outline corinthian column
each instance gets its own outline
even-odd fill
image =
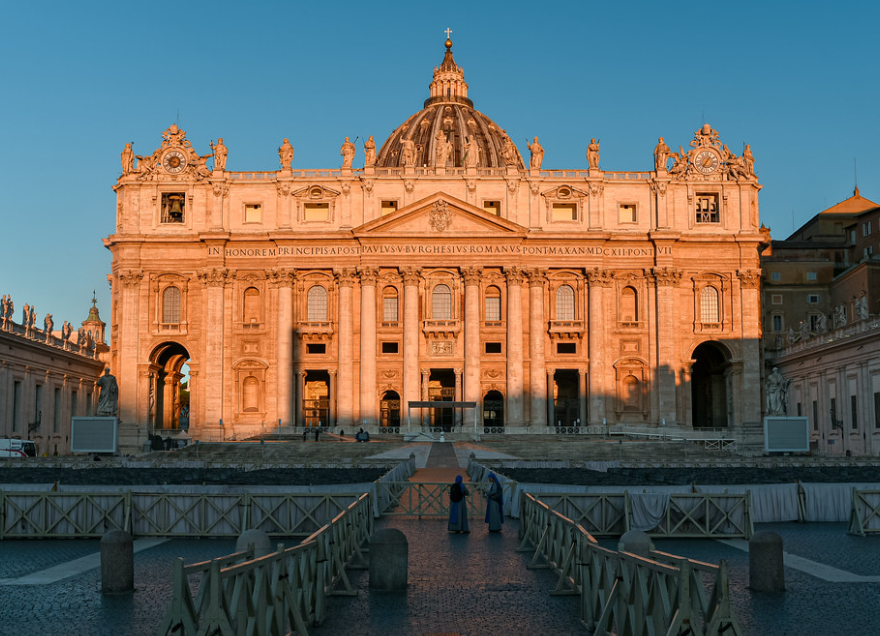
[[[203,366],[205,399],[204,406],[204,422],[208,427],[219,426],[219,421],[223,418],[224,394],[224,327],[226,323],[224,304],[224,290],[228,274],[228,270],[214,268],[201,274],[200,278],[205,286],[207,299],[206,323],[213,326],[206,332],[205,342],[205,359],[211,363]]]
[[[274,282],[277,288],[278,304],[277,377],[277,416],[283,425],[290,425],[292,418],[293,348],[292,288],[291,272],[280,272]]]
[[[418,351],[419,341],[419,326],[418,322],[419,310],[419,293],[420,271],[414,267],[401,270],[404,286],[403,349],[403,376],[404,381],[403,402],[401,409],[402,414],[408,412],[408,402],[413,401],[418,401],[420,388],[419,379],[419,355]]]
[[[609,272],[598,269],[588,273],[589,289],[589,323],[587,331],[589,335],[589,373],[591,405],[588,410],[592,425],[602,424],[602,420],[605,416],[605,397],[607,392],[609,398],[613,400],[615,396],[609,393],[613,386],[606,387],[605,353],[607,349],[605,321],[605,294],[607,289],[611,287],[613,280]]]
[[[361,288],[360,335],[360,417],[363,424],[369,426],[378,425],[377,394],[377,376],[376,289],[377,273],[375,269],[362,267],[359,271]]]
[[[519,427],[523,425],[523,397],[524,383],[523,379],[522,316],[522,284],[523,280],[519,270],[515,268],[505,268],[507,283],[507,356],[506,378],[507,406],[505,413],[505,424],[514,427]]]
[[[665,268],[655,268],[652,272],[656,285],[656,323],[657,361],[658,415],[660,421],[670,425],[677,423],[676,386],[674,372],[678,366],[676,362],[676,331],[678,323],[675,304],[675,290],[681,278],[681,271]]]
[[[482,272],[480,268],[469,267],[462,270],[465,286],[465,308],[464,323],[465,351],[465,372],[464,383],[465,401],[480,402],[480,379],[481,365],[480,342],[480,286]]]
[[[545,344],[546,322],[544,318],[544,292],[546,281],[545,270],[536,269],[529,271],[529,347],[530,367],[529,371],[530,413],[530,426],[547,426],[547,378],[545,366]]]
[[[119,305],[121,311],[118,352],[115,359],[119,368],[112,370],[118,376],[119,394],[119,418],[121,422],[129,424],[150,425],[149,420],[143,421],[137,416],[144,408],[138,409],[138,402],[148,404],[148,396],[138,397],[137,388],[138,373],[136,363],[138,359],[140,303],[140,290],[143,272],[134,270],[122,270],[117,277],[118,284],[114,286],[114,294],[121,298]]]
[[[344,269],[337,274],[337,281],[339,293],[338,322],[339,326],[337,367],[338,373],[337,392],[337,408],[335,420],[336,425],[344,426],[352,424],[353,408],[353,314],[352,299],[354,279],[351,270]]]

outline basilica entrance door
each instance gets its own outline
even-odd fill
[[[695,361],[691,371],[692,423],[694,428],[725,428],[729,426],[729,411],[732,407],[728,398],[728,377],[730,373],[730,359],[728,350],[722,344],[715,342],[705,342],[696,348],[692,356]]]
[[[386,391],[383,395],[380,403],[381,421],[382,428],[389,427],[400,427],[400,397],[398,393],[394,391]]]
[[[455,401],[455,375],[453,369],[432,369],[429,377],[428,392],[428,399],[432,401]],[[454,408],[446,409],[431,409],[430,416],[430,427],[441,427],[445,430],[452,430],[454,426]]]
[[[499,428],[504,426],[504,398],[500,392],[494,390],[486,393],[483,399],[483,422],[484,428]]]
[[[571,427],[576,426],[579,418],[579,374],[577,370],[571,369],[558,369],[554,375],[554,410],[555,416],[553,424],[560,427]]]
[[[325,370],[308,370],[305,375],[302,407],[303,411],[303,425],[307,427],[330,426],[330,380],[329,373]]]

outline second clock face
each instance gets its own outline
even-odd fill
[[[694,166],[698,171],[704,174],[710,174],[717,170],[720,164],[720,160],[717,154],[710,150],[702,150],[695,155],[693,160]]]
[[[178,151],[172,150],[165,154],[162,160],[162,165],[167,172],[174,174],[180,173],[185,168],[187,163],[185,155]]]

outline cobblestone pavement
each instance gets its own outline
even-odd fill
[[[324,624],[309,631],[315,636],[416,636],[444,633],[478,636],[533,634],[588,634],[579,624],[576,597],[548,595],[556,579],[548,570],[526,570],[529,555],[516,552],[518,522],[508,519],[502,535],[488,535],[478,511],[472,511],[471,535],[447,535],[444,520],[413,520],[387,517],[377,521],[377,527],[396,527],[405,533],[409,542],[409,589],[403,594],[370,592],[367,571],[350,571],[357,597],[332,596],[328,603],[328,617]],[[169,603],[172,562],[180,555],[189,563],[231,553],[235,548],[232,540],[172,540],[135,554],[135,594],[102,597],[98,568],[46,585],[0,585],[0,635],[43,636],[60,632],[67,636],[152,636]],[[748,553],[712,540],[657,540],[658,549],[714,563],[723,558],[730,562],[732,601],[744,631],[751,636],[806,636],[830,634],[880,634],[880,582],[833,583],[788,566],[785,571],[787,591],[784,595],[758,594],[748,590]],[[846,534],[846,523],[759,524],[756,529],[780,533],[787,552],[861,576],[880,576],[880,537],[862,538]],[[100,551],[98,540],[0,541],[0,579],[13,579]],[[604,545],[614,547],[617,541],[603,540]]]

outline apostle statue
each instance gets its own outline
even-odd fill
[[[54,322],[52,318],[52,315],[47,313],[44,319],[44,331],[46,335],[46,340],[48,343],[51,339],[52,334],[52,330],[54,326]]]
[[[800,340],[803,341],[810,339],[811,334],[808,321],[805,320],[800,322],[799,328]]]
[[[655,170],[659,171],[661,170],[665,171],[667,168],[667,163],[669,158],[670,148],[666,145],[663,137],[659,137],[658,142],[654,150],[654,158]]]
[[[783,377],[776,366],[766,380],[766,400],[767,404],[766,415],[771,416],[780,416],[785,415],[786,410],[787,394],[790,380]]]
[[[846,308],[844,304],[839,304],[834,310],[834,327],[838,328],[846,326],[847,322]]]
[[[860,295],[856,301],[856,313],[858,320],[865,320],[869,318],[869,314],[868,301],[866,293],[863,290]]]
[[[345,137],[345,140],[341,147],[340,154],[343,158],[343,163],[342,168],[351,169],[356,150],[355,146],[349,139],[349,137]]]
[[[540,169],[542,164],[544,154],[544,150],[538,141],[538,137],[536,136],[531,144],[528,145],[531,154],[530,159],[530,168]]]
[[[290,169],[294,154],[294,148],[290,143],[288,138],[284,138],[282,145],[279,147],[278,151],[280,162],[282,169]]]
[[[368,139],[364,144],[365,161],[364,166],[367,167],[372,167],[375,165],[376,157],[376,145],[374,139],[371,134]]]
[[[823,313],[818,316],[818,330],[819,334],[823,334],[827,332],[827,315]]]
[[[121,154],[121,159],[123,175],[128,175],[134,171],[134,155],[131,143],[127,143]]]
[[[8,307],[7,295],[4,294],[2,297],[2,301],[0,301],[0,321],[2,321],[3,327],[5,329]]]
[[[225,171],[228,152],[227,148],[223,143],[223,139],[218,137],[218,141],[215,147],[212,140],[209,144],[214,154],[214,171]]]
[[[599,161],[600,157],[599,153],[600,147],[596,138],[592,138],[591,142],[588,146],[586,156],[590,170],[599,170]]]
[[[435,139],[435,166],[438,168],[445,168],[449,157],[449,153],[451,149],[451,145],[447,140],[446,133],[439,130]]]
[[[402,165],[405,167],[410,167],[415,165],[415,143],[410,137],[403,140],[402,154],[401,152]]]
[[[502,150],[501,153],[507,167],[516,167],[517,163],[518,151],[509,136],[506,136],[502,146]]]
[[[70,339],[72,331],[72,327],[69,322],[65,320],[62,326],[61,332],[61,336],[63,343],[67,343]]]
[[[466,145],[466,151],[464,161],[466,167],[478,167],[480,160],[480,149],[479,144],[475,135],[471,135]]]
[[[105,368],[105,374],[98,379],[96,383],[100,391],[96,413],[99,417],[103,416],[116,417],[118,410],[118,387],[116,379],[110,372],[110,368]]]

